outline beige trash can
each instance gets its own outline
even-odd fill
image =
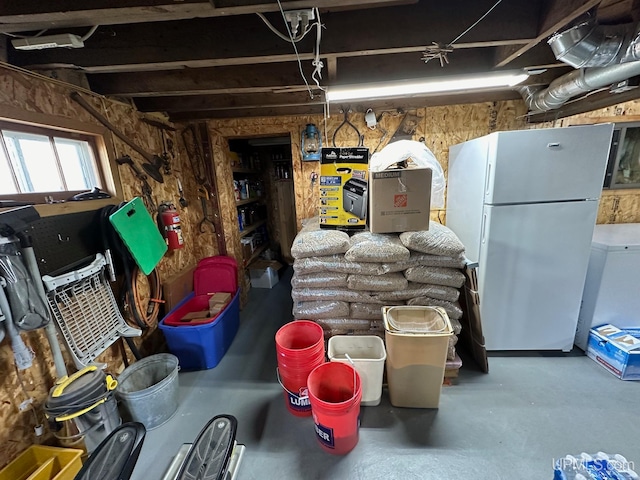
[[[381,400],[382,384],[386,354],[384,343],[381,337],[365,335],[361,336],[353,335],[338,335],[329,338],[327,352],[330,361],[350,363],[347,354],[351,360],[361,379],[362,389],[361,406],[378,406]]]
[[[443,308],[424,306],[383,307],[387,359],[387,379],[391,404],[397,407],[426,408],[438,408],[445,369],[449,338],[453,332],[448,316]]]

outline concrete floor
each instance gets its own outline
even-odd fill
[[[240,330],[229,351],[215,369],[180,374],[180,406],[176,415],[164,425],[148,433],[133,476],[134,480],[160,479],[182,443],[191,442],[205,423],[213,416],[223,413],[236,415],[239,423],[237,441],[248,446],[239,471],[238,480],[290,479],[294,480],[329,479],[349,480],[404,479],[544,480],[553,478],[552,460],[571,453],[603,451],[622,454],[640,466],[638,398],[640,383],[621,381],[581,354],[491,356],[489,375],[478,373],[469,362],[461,371],[458,385],[443,388],[440,410],[404,409],[391,406],[385,390],[379,407],[362,407],[359,443],[351,453],[341,457],[324,453],[316,442],[312,418],[297,418],[287,412],[275,372],[276,364],[274,334],[279,327],[291,319],[289,271],[272,290],[252,289],[247,307],[242,311]]]

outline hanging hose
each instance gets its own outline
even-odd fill
[[[139,328],[146,330],[156,324],[162,299],[162,291],[159,277],[155,269],[147,276],[150,290],[150,299],[146,308],[140,294],[139,281],[139,268],[126,247],[109,221],[109,216],[114,213],[125,204],[124,203],[117,206],[108,206],[101,209],[100,214],[100,222],[101,234],[105,251],[114,252],[104,255],[108,258],[112,257],[110,268],[114,268],[112,263],[118,260],[122,263],[122,269],[124,273],[124,286],[121,298],[123,304],[126,305],[131,314],[130,316]]]
[[[155,269],[147,276],[150,292],[150,298],[145,308],[144,300],[140,294],[139,282],[140,270],[136,265],[131,275],[130,284],[127,289],[126,300],[130,310],[135,313],[134,317],[142,320],[147,327],[152,327],[156,325],[162,301],[162,290],[159,276]]]

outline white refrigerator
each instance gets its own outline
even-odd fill
[[[498,132],[450,147],[446,223],[458,236],[465,246],[468,259],[477,262],[481,317],[487,350],[572,350],[592,239],[613,130],[613,124]]]

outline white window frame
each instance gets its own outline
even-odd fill
[[[23,131],[27,133],[34,133],[52,136],[56,136],[88,141],[93,147],[96,165],[102,185],[102,190],[108,193],[114,198],[111,203],[119,201],[123,195],[110,133],[105,127],[65,117],[61,117],[33,112],[29,112],[11,107],[0,106],[0,128],[7,130]],[[67,199],[79,191],[63,191],[59,192],[44,192],[9,194],[0,194],[0,200],[14,200],[42,204],[49,203],[49,198],[56,202]]]

